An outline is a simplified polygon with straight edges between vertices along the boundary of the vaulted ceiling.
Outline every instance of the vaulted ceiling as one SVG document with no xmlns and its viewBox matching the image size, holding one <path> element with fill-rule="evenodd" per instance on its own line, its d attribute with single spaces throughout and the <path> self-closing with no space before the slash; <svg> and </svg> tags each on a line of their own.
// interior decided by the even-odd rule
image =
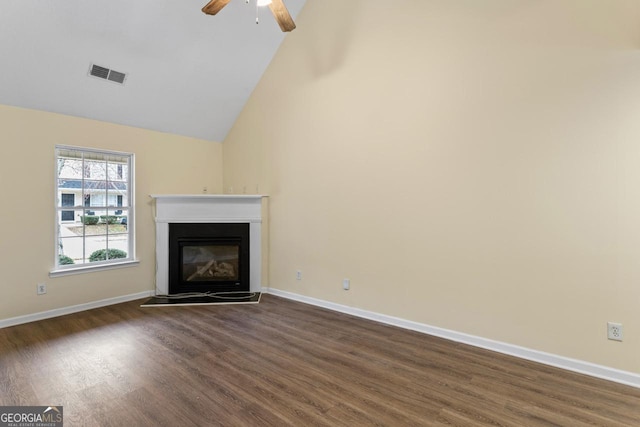
<svg viewBox="0 0 640 427">
<path fill-rule="evenodd" d="M 200 10 L 208 0 L 111 0 L 107 1 L 69 0 L 61 1 L 16 0 L 4 2 L 0 14 L 0 104 L 29 108 L 105 121 L 215 141 L 223 141 L 283 39 L 293 33 L 282 33 L 267 7 L 256 9 L 255 1 L 233 0 L 216 16 L 205 15 Z M 88 75 L 91 63 L 125 73 L 126 79 L 123 85 Z M 285 0 L 289 11 L 295 20 L 306 0 Z M 256 26 L 256 13 L 261 23 Z"/>
</svg>

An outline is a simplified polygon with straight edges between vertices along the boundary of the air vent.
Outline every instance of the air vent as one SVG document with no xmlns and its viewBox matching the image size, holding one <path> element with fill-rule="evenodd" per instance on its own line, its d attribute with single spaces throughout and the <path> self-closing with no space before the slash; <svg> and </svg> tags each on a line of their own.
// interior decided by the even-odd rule
<svg viewBox="0 0 640 427">
<path fill-rule="evenodd" d="M 116 83 L 123 84 L 126 78 L 126 74 L 121 72 L 115 71 L 108 68 L 93 64 L 91 64 L 89 74 L 95 77 L 111 81 Z"/>
<path fill-rule="evenodd" d="M 125 74 L 117 71 L 111 70 L 108 76 L 108 80 L 122 84 L 124 83 L 125 78 Z"/>
</svg>

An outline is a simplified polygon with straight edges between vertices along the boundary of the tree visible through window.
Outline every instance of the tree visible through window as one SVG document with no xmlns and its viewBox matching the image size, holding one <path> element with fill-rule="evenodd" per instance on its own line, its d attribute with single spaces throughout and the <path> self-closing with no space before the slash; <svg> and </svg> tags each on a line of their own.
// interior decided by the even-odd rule
<svg viewBox="0 0 640 427">
<path fill-rule="evenodd" d="M 91 263 L 96 265 L 133 260 L 134 256 L 133 251 L 134 246 L 132 229 L 133 219 L 133 154 L 103 151 L 73 147 L 56 146 L 57 177 L 56 182 L 57 243 L 56 258 L 56 269 L 68 269 Z"/>
</svg>

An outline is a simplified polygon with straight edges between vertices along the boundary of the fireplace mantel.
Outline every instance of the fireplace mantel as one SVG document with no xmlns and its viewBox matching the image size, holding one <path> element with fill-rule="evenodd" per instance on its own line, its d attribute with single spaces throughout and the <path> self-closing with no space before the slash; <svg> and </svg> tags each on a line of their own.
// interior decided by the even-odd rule
<svg viewBox="0 0 640 427">
<path fill-rule="evenodd" d="M 169 276 L 168 269 L 169 251 L 169 223 L 250 223 L 250 290 L 254 292 L 261 291 L 261 225 L 262 199 L 265 195 L 220 195 L 198 194 L 170 194 L 164 195 L 152 194 L 156 207 L 155 219 L 156 225 L 156 295 L 165 295 L 169 293 Z"/>
</svg>

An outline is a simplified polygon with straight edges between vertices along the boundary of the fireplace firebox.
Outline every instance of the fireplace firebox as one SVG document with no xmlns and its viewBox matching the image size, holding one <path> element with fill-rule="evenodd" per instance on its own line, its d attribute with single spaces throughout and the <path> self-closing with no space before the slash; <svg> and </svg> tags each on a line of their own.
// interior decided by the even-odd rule
<svg viewBox="0 0 640 427">
<path fill-rule="evenodd" d="M 189 292 L 246 292 L 250 291 L 249 250 L 249 223 L 169 223 L 169 294 L 177 294 Z"/>
</svg>

